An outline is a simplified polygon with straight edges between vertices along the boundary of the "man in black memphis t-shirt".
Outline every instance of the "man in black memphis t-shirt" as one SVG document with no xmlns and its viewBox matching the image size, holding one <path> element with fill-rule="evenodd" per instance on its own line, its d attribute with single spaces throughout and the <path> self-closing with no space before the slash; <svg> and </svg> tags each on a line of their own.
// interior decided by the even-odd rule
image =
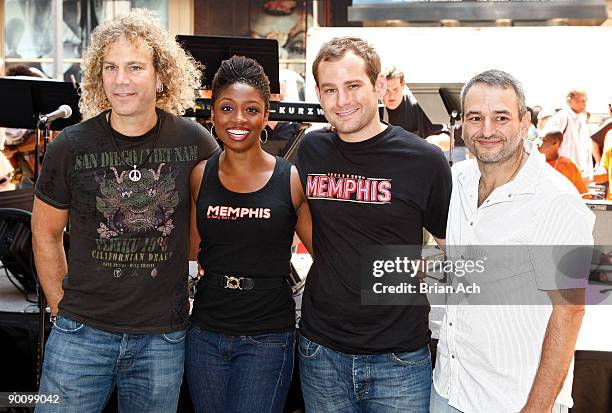
<svg viewBox="0 0 612 413">
<path fill-rule="evenodd" d="M 423 227 L 431 232 L 439 243 L 443 243 L 451 189 L 451 170 L 440 150 L 399 127 L 387 126 L 378 119 L 377 101 L 385 92 L 385 78 L 380 73 L 380 61 L 375 51 L 363 40 L 352 38 L 336 38 L 323 45 L 313 64 L 313 73 L 317 86 L 317 94 L 327 119 L 336 131 L 319 130 L 308 134 L 301 143 L 296 162 L 312 213 L 314 261 L 309 273 L 303 300 L 299 349 L 301 380 L 307 412 L 361 411 L 366 412 L 399 411 L 428 412 L 431 381 L 431 363 L 428 345 L 430 337 L 428 322 L 429 305 L 362 305 L 360 274 L 364 267 L 363 258 L 373 246 L 412 245 L 420 249 Z"/>
<path fill-rule="evenodd" d="M 55 320 L 53 329 L 47 342 L 39 394 L 59 396 L 59 405 L 39 404 L 35 411 L 101 412 L 116 384 L 119 410 L 129 412 L 176 412 L 184 362 L 184 343 L 188 321 L 188 302 L 187 287 L 190 211 L 189 175 L 195 163 L 216 153 L 218 146 L 207 131 L 195 122 L 176 115 L 192 104 L 199 81 L 195 63 L 153 18 L 149 11 L 135 10 L 122 18 L 102 24 L 94 31 L 85 63 L 80 107 L 85 121 L 64 130 L 47 148 L 41 175 L 36 184 L 32 222 L 34 251 L 38 275 Z M 69 218 L 70 222 L 70 249 L 67 261 L 62 244 L 62 232 Z"/>
</svg>

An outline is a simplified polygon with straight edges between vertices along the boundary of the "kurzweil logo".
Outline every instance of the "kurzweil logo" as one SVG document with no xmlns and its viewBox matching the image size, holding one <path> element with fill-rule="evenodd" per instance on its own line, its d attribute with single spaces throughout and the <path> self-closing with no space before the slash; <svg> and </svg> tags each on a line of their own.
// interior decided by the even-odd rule
<svg viewBox="0 0 612 413">
<path fill-rule="evenodd" d="M 309 199 L 321 199 L 362 203 L 383 204 L 390 203 L 392 198 L 391 187 L 391 180 L 382 178 L 368 178 L 350 175 L 346 176 L 316 174 L 312 174 L 307 177 L 306 194 Z"/>
<path fill-rule="evenodd" d="M 269 208 L 236 208 L 225 206 L 209 206 L 207 212 L 207 218 L 220 219 L 225 219 L 234 220 L 240 218 L 269 219 L 271 215 L 271 212 Z"/>
</svg>

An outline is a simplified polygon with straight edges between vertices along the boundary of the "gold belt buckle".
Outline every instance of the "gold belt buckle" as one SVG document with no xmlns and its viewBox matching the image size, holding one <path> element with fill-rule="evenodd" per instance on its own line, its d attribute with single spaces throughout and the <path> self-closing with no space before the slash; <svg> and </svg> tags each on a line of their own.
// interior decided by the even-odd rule
<svg viewBox="0 0 612 413">
<path fill-rule="evenodd" d="M 226 274 L 225 279 L 225 284 L 224 288 L 233 289 L 238 289 L 242 290 L 240 283 L 243 278 L 241 277 L 227 276 Z"/>
</svg>

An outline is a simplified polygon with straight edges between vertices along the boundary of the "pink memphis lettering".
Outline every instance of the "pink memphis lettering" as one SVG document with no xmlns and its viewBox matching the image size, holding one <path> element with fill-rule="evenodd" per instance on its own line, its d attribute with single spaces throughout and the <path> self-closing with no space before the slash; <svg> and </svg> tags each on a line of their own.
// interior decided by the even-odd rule
<svg viewBox="0 0 612 413">
<path fill-rule="evenodd" d="M 212 206 L 211 204 L 208 208 L 206 217 L 216 219 L 227 219 L 234 220 L 240 218 L 269 219 L 271 215 L 271 211 L 270 208 L 243 208 L 239 207 L 235 208 L 227 206 Z"/>
<path fill-rule="evenodd" d="M 390 203 L 392 197 L 391 192 L 391 180 L 382 178 L 368 178 L 352 175 L 341 176 L 335 175 L 322 175 L 312 174 L 307 177 L 306 194 L 309 199 L 323 199 L 364 203 L 368 203 L 383 204 Z"/>
</svg>

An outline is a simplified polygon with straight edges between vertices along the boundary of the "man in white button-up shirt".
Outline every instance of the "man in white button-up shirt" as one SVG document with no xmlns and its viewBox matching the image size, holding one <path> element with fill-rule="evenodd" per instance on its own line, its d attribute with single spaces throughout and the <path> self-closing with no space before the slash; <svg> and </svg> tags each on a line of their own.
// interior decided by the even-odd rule
<svg viewBox="0 0 612 413">
<path fill-rule="evenodd" d="M 552 256 L 553 245 L 592 245 L 593 216 L 569 181 L 547 164 L 535 147 L 524 141 L 530 120 L 521 86 L 513 77 L 502 71 L 492 70 L 478 75 L 468 82 L 462 91 L 463 135 L 467 147 L 476 159 L 458 163 L 453 168 L 453 186 L 447 228 L 447 252 L 467 246 L 466 251 L 504 245 L 502 255 L 513 259 L 497 259 L 499 267 L 480 280 L 502 286 L 501 294 L 484 297 L 485 305 L 447 305 L 441 328 L 431 399 L 431 412 L 487 412 L 562 412 L 572 405 L 571 388 L 573 351 L 583 315 L 585 279 L 579 276 L 588 270 L 588 258 L 576 273 L 566 275 Z"/>
<path fill-rule="evenodd" d="M 567 106 L 552 116 L 546 124 L 542 133 L 543 136 L 549 132 L 560 131 L 564 133 L 564 138 L 559 150 L 560 155 L 570 159 L 577 165 L 584 179 L 589 179 L 593 177 L 593 153 L 592 151 L 594 144 L 591 138 L 586 115 L 586 110 L 587 96 L 586 91 L 579 89 L 571 89 L 566 96 Z"/>
</svg>

